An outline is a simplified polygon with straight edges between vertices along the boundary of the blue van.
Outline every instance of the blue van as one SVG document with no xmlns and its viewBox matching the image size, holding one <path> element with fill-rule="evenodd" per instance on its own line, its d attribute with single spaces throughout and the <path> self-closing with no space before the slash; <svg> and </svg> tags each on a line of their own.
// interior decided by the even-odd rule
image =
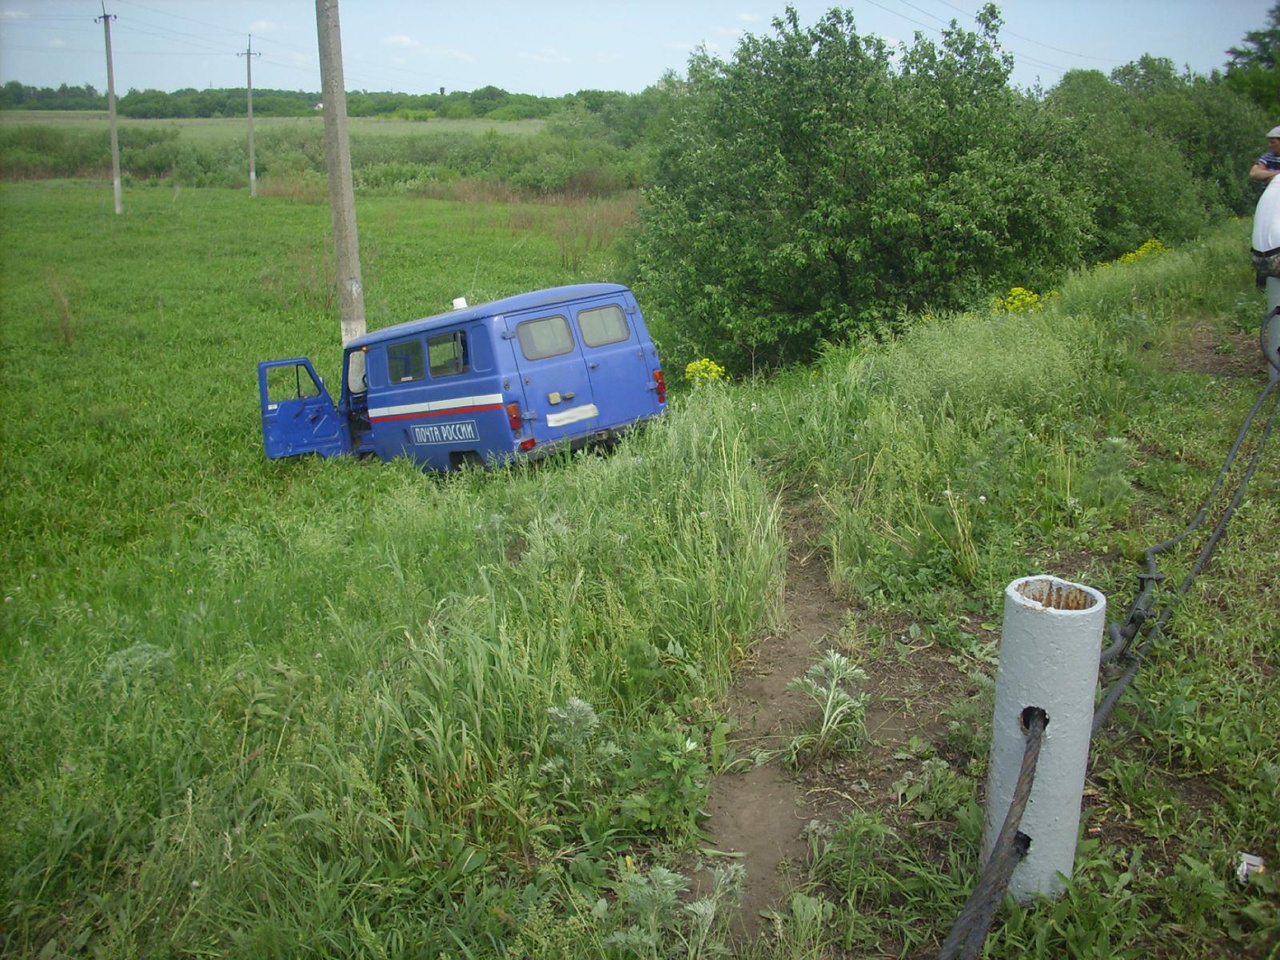
<svg viewBox="0 0 1280 960">
<path fill-rule="evenodd" d="M 345 346 L 341 394 L 336 407 L 308 358 L 268 361 L 258 365 L 264 446 L 269 459 L 306 454 L 411 457 L 427 469 L 450 470 L 467 463 L 499 464 L 611 439 L 632 426 L 663 414 L 666 404 L 664 375 L 635 298 L 627 287 L 614 284 L 584 284 L 537 291 L 400 324 L 352 340 Z"/>
</svg>

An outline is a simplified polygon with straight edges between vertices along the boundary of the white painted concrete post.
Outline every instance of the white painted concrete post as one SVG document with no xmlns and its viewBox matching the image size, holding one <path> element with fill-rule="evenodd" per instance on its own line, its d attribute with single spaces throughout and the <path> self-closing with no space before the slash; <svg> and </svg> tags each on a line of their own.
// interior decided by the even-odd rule
<svg viewBox="0 0 1280 960">
<path fill-rule="evenodd" d="M 1008 890 L 1022 903 L 1039 894 L 1058 896 L 1064 887 L 1058 875 L 1072 876 L 1106 610 L 1106 598 L 1096 590 L 1048 575 L 1017 579 L 1006 588 L 1003 631 L 997 677 L 991 755 L 988 776 L 983 838 L 983 863 L 988 858 L 1012 800 L 1027 740 L 1022 725 L 1024 709 L 1038 707 L 1049 716 L 1031 793 L 1019 830 L 1032 839 L 1026 856 L 1013 873 Z"/>
</svg>

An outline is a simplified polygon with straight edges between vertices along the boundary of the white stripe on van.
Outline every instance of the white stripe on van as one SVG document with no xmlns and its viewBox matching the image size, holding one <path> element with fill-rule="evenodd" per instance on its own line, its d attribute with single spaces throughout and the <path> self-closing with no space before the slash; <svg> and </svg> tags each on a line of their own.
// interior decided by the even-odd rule
<svg viewBox="0 0 1280 960">
<path fill-rule="evenodd" d="M 549 427 L 557 427 L 597 417 L 599 412 L 595 404 L 587 404 L 567 409 L 563 411 L 547 415 L 546 422 Z"/>
<path fill-rule="evenodd" d="M 455 398 L 445 400 L 424 402 L 369 409 L 370 419 L 376 419 L 446 411 L 457 409 L 502 404 L 504 399 L 502 393 Z"/>
</svg>

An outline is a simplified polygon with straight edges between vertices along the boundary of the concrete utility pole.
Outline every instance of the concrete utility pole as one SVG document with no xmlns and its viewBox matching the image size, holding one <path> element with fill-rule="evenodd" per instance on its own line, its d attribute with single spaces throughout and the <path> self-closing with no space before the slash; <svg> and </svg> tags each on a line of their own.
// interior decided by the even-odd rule
<svg viewBox="0 0 1280 960">
<path fill-rule="evenodd" d="M 119 156 L 111 43 L 110 23 L 116 16 L 107 14 L 103 3 L 103 13 L 101 17 L 95 18 L 95 22 L 101 22 L 104 28 L 106 55 L 108 103 L 114 203 L 116 215 L 122 214 L 122 191 Z"/>
<path fill-rule="evenodd" d="M 341 48 L 338 0 L 316 0 L 317 31 L 322 79 L 324 127 L 340 312 L 342 339 L 344 345 L 354 338 L 364 335 L 366 328 L 350 157 Z"/>
<path fill-rule="evenodd" d="M 256 197 L 256 172 L 253 125 L 253 109 L 251 65 L 253 57 L 262 55 L 252 51 L 252 38 L 249 34 L 247 51 L 236 56 L 246 56 L 247 85 L 248 152 L 249 160 L 249 181 L 251 197 Z"/>
</svg>

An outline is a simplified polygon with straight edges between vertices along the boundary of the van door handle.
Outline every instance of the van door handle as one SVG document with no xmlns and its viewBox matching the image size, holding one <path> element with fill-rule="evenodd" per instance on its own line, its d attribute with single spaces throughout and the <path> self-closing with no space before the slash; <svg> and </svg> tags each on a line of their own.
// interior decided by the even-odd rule
<svg viewBox="0 0 1280 960">
<path fill-rule="evenodd" d="M 589 364 L 589 369 L 596 369 L 600 366 L 598 362 L 592 362 L 590 363 Z"/>
</svg>

